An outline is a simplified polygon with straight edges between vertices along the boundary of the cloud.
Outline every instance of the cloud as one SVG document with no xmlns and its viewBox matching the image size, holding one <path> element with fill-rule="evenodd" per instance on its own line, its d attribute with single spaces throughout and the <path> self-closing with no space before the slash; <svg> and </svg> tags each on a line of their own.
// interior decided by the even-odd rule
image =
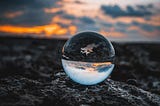
<svg viewBox="0 0 160 106">
<path fill-rule="evenodd" d="M 132 26 L 136 26 L 140 28 L 145 31 L 150 32 L 157 30 L 160 30 L 160 26 L 155 26 L 148 24 L 143 23 L 139 23 L 135 21 L 133 23 L 132 21 Z"/>
<path fill-rule="evenodd" d="M 114 38 L 123 38 L 127 36 L 126 33 L 115 31 L 110 31 L 108 32 L 102 29 L 99 31 L 99 32 L 105 36 L 107 37 Z"/>
<path fill-rule="evenodd" d="M 74 1 L 74 3 L 79 4 L 85 4 L 85 3 L 79 0 L 75 0 L 77 1 Z"/>
<path fill-rule="evenodd" d="M 2 33 L 11 34 L 22 35 L 20 36 L 28 34 L 29 35 L 45 35 L 45 37 L 53 37 L 53 35 L 56 36 L 62 36 L 75 33 L 77 29 L 76 26 L 71 25 L 67 27 L 64 28 L 57 24 L 52 24 L 48 25 L 39 26 L 27 27 L 23 27 L 19 26 L 7 25 L 0 26 L 0 32 Z"/>
<path fill-rule="evenodd" d="M 152 9 L 154 7 L 153 4 L 150 4 L 146 5 L 137 5 L 137 8 L 141 10 L 145 10 L 147 8 L 148 9 Z"/>
<path fill-rule="evenodd" d="M 66 3 L 77 4 L 84 4 L 86 3 L 80 0 L 64 0 L 62 1 Z"/>
<path fill-rule="evenodd" d="M 50 24 L 52 22 L 56 23 L 63 26 L 64 27 L 69 25 L 67 24 L 71 24 L 71 21 L 79 20 L 81 22 L 87 24 L 92 24 L 94 23 L 93 19 L 90 18 L 85 16 L 83 17 L 77 17 L 73 15 L 69 14 L 68 14 L 57 4 L 55 4 L 61 0 L 44 0 L 46 1 L 40 0 L 24 0 L 26 1 L 18 0 L 14 0 L 14 3 L 10 3 L 10 1 L 8 0 L 2 0 L 0 6 L 0 10 L 3 10 L 1 14 L 0 15 L 0 25 L 5 25 L 9 24 L 9 25 L 28 26 L 38 26 Z M 77 2 L 79 3 L 78 0 Z"/>
<path fill-rule="evenodd" d="M 26 0 L 24 1 L 20 0 L 16 0 L 12 3 L 11 4 L 9 0 L 2 0 L 0 6 L 0 10 L 3 10 L 1 14 L 0 15 L 0 32 L 3 33 L 12 34 L 23 35 L 27 34 L 28 35 L 33 35 L 31 34 L 38 35 L 42 35 L 47 37 L 60 36 L 68 35 L 72 34 L 76 32 L 77 28 L 75 25 L 71 24 L 71 19 L 74 19 L 74 16 L 69 15 L 64 12 L 59 6 L 58 4 L 55 4 L 61 0 L 32 0 Z"/>
<path fill-rule="evenodd" d="M 106 36 L 106 37 L 119 39 L 124 38 L 136 39 L 143 38 L 147 38 L 149 35 L 158 38 L 156 35 L 160 35 L 160 23 L 159 19 L 160 16 L 158 12 L 154 11 L 156 8 L 155 4 L 145 5 L 136 5 L 132 6 L 128 5 L 125 9 L 120 7 L 118 4 L 113 6 L 97 4 L 96 3 L 97 7 L 93 6 L 88 3 L 84 3 L 79 0 L 73 1 L 69 0 L 24 0 L 26 1 L 19 0 L 15 0 L 11 4 L 11 0 L 2 0 L 0 6 L 1 13 L 0 16 L 0 33 L 14 34 L 22 36 L 23 35 L 35 35 L 38 37 L 42 36 L 45 37 L 67 37 L 75 34 L 76 32 L 81 31 L 89 30 L 96 31 L 100 32 Z M 99 11 L 99 6 L 102 8 Z M 95 9 L 90 8 L 91 6 Z"/>
<path fill-rule="evenodd" d="M 66 13 L 61 15 L 63 16 L 61 17 L 72 20 L 76 19 L 77 18 L 73 15 L 67 14 Z"/>
<path fill-rule="evenodd" d="M 58 35 L 70 35 L 74 34 L 77 30 L 77 27 L 81 28 L 82 26 L 83 28 L 85 23 L 85 29 L 93 29 L 94 25 L 94 21 L 92 18 L 85 16 L 79 17 L 66 13 L 67 12 L 57 5 L 56 2 L 60 0 L 50 0 L 44 1 L 36 0 L 32 1 L 30 0 L 22 2 L 21 0 L 17 0 L 13 1 L 16 2 L 12 4 L 7 0 L 5 1 L 3 0 L 2 3 L 1 5 L 0 3 L 0 9 L 5 11 L 0 15 L 1 20 L 0 21 L 0 32 L 14 34 L 34 34 L 38 35 L 43 34 L 47 36 L 48 37 Z M 5 8 L 5 6 L 1 6 L 2 5 L 6 5 L 9 4 L 10 8 Z M 74 26 L 77 25 L 79 26 Z"/>
<path fill-rule="evenodd" d="M 24 0 L 26 1 L 18 0 L 14 0 L 14 2 L 12 2 L 9 0 L 1 0 L 1 5 L 0 3 L 1 7 L 0 5 L 1 10 L 4 10 L 1 12 L 6 11 L 14 11 L 22 9 L 24 9 L 28 8 L 29 10 L 29 8 L 34 9 L 40 9 L 46 7 L 51 7 L 59 0 L 44 0 L 46 1 L 40 0 Z"/>
<path fill-rule="evenodd" d="M 126 16 L 135 17 L 139 17 L 148 16 L 152 15 L 152 13 L 149 9 L 153 8 L 152 7 L 152 5 L 148 5 L 146 6 L 142 5 L 136 6 L 134 9 L 132 6 L 128 6 L 127 5 L 126 10 L 121 9 L 118 5 L 111 6 L 109 5 L 103 5 L 102 4 L 101 9 L 106 15 L 110 15 L 110 16 L 115 18 L 118 17 Z"/>
<path fill-rule="evenodd" d="M 94 20 L 88 17 L 84 16 L 85 17 L 80 17 L 79 19 L 86 24 L 94 24 L 95 23 Z"/>
<path fill-rule="evenodd" d="M 55 3 L 59 0 L 44 0 L 46 1 L 40 0 L 24 0 L 26 1 L 18 0 L 14 0 L 14 2 L 12 2 L 9 0 L 2 0 L 0 6 L 1 13 L 0 16 L 0 24 L 2 25 L 6 24 L 19 25 L 31 26 L 38 25 L 48 24 L 51 20 L 54 15 L 58 14 L 58 12 L 53 14 L 49 13 L 46 13 L 44 10 L 44 8 L 49 8 L 53 6 L 59 6 Z"/>
</svg>

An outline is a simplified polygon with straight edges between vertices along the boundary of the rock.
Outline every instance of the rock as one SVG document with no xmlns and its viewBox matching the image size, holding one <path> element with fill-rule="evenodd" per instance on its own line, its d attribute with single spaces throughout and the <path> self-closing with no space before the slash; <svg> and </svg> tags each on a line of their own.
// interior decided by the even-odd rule
<svg viewBox="0 0 160 106">
<path fill-rule="evenodd" d="M 128 79 L 127 82 L 127 84 L 129 84 L 137 86 L 137 81 L 134 79 Z"/>
<path fill-rule="evenodd" d="M 94 105 L 103 106 L 121 106 L 119 105 L 128 106 L 160 106 L 160 96 L 143 90 L 134 86 L 128 85 L 127 84 L 109 79 L 100 84 L 91 86 L 84 86 L 77 84 L 73 82 L 66 76 L 64 72 L 58 72 L 54 75 L 55 79 L 54 80 L 45 82 L 38 80 L 34 80 L 26 78 L 20 76 L 10 77 L 5 78 L 0 80 L 1 85 L 0 86 L 0 105 L 3 106 L 35 106 L 39 105 L 40 106 L 52 106 L 56 105 L 59 106 L 63 105 L 70 106 L 76 106 L 78 105 L 83 106 L 85 105 L 90 106 Z"/>
<path fill-rule="evenodd" d="M 96 106 L 94 105 L 103 106 L 160 106 L 160 95 L 159 91 L 160 86 L 159 67 L 159 59 L 158 57 L 160 52 L 159 48 L 159 44 L 154 45 L 148 44 L 141 45 L 135 44 L 118 44 L 114 43 L 117 53 L 117 57 L 115 62 L 116 66 L 110 78 L 99 84 L 91 86 L 85 86 L 75 83 L 70 79 L 66 75 L 62 69 L 61 62 L 61 49 L 65 41 L 61 40 L 48 40 L 26 39 L 12 39 L 4 38 L 0 43 L 0 95 L 0 106 L 59 106 L 63 105 L 68 106 Z M 150 58 L 150 56 L 154 50 L 154 56 Z M 151 60 L 152 59 L 152 64 L 149 64 Z M 148 66 L 144 67 L 146 63 Z M 142 61 L 147 60 L 145 63 Z M 156 67 L 155 71 L 153 69 Z M 144 48 L 147 47 L 147 49 Z"/>
</svg>

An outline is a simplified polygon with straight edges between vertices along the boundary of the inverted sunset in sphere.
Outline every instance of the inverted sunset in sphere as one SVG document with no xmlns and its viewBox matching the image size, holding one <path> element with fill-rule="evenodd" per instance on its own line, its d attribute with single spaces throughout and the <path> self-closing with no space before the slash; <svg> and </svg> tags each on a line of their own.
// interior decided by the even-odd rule
<svg viewBox="0 0 160 106">
<path fill-rule="evenodd" d="M 103 81 L 109 76 L 112 71 L 114 67 L 113 61 L 115 54 L 114 48 L 113 47 L 111 43 L 106 38 L 99 34 L 95 32 L 82 32 L 77 34 L 67 41 L 63 48 L 62 53 L 62 62 L 64 70 L 69 77 L 74 81 L 80 84 L 87 85 L 91 85 L 99 83 Z"/>
</svg>

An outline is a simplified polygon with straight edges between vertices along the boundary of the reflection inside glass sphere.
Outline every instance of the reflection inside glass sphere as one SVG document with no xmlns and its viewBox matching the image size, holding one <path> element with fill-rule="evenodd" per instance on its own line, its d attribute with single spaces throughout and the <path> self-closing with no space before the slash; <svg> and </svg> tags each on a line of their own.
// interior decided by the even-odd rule
<svg viewBox="0 0 160 106">
<path fill-rule="evenodd" d="M 62 53 L 62 64 L 65 71 L 68 76 L 74 81 L 81 84 L 86 85 L 91 85 L 96 84 L 103 81 L 104 80 L 109 76 L 112 71 L 114 67 L 113 61 L 115 54 L 115 53 L 114 49 L 112 45 L 106 38 L 99 34 L 94 32 L 81 32 L 83 33 L 79 33 L 67 41 L 63 48 Z"/>
</svg>

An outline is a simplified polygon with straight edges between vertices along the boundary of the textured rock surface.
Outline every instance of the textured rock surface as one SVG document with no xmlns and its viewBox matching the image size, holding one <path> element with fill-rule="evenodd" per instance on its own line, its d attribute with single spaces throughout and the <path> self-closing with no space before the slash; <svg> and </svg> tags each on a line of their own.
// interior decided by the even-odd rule
<svg viewBox="0 0 160 106">
<path fill-rule="evenodd" d="M 66 77 L 65 73 L 61 72 L 58 72 L 53 75 L 53 80 L 48 81 L 32 80 L 34 79 L 25 78 L 21 76 L 8 77 L 3 79 L 1 79 L 0 94 L 0 101 L 1 105 L 7 105 L 11 106 L 11 105 L 15 106 L 20 105 L 34 105 L 45 105 L 49 106 L 58 105 L 56 106 L 63 105 L 69 105 L 73 106 L 78 105 L 104 105 L 104 106 L 108 105 L 121 106 L 119 105 L 128 106 L 140 106 L 142 105 L 147 106 L 160 105 L 160 98 L 158 95 L 152 94 L 148 92 L 133 86 L 118 82 L 111 80 L 106 81 L 98 85 L 90 86 L 84 86 L 78 85 L 74 83 L 68 78 Z"/>
<path fill-rule="evenodd" d="M 75 83 L 70 80 L 65 74 L 62 69 L 60 59 L 61 53 L 60 53 L 62 45 L 64 44 L 64 41 L 54 40 L 47 40 L 15 39 L 1 38 L 0 41 L 0 102 L 0 106 L 38 106 L 51 106 L 55 105 L 58 106 L 62 105 L 79 106 L 86 106 L 90 105 L 93 106 L 97 105 L 99 106 L 103 105 L 120 106 L 160 106 L 160 97 L 159 93 L 160 83 L 159 59 L 157 54 L 160 53 L 158 49 L 159 45 L 160 44 L 145 46 L 127 44 L 129 45 L 127 47 L 126 44 L 114 44 L 114 46 L 118 52 L 116 52 L 117 56 L 116 61 L 116 67 L 112 75 L 111 80 L 106 80 L 102 83 L 92 86 L 83 86 Z M 152 57 L 151 54 L 155 54 Z"/>
</svg>

